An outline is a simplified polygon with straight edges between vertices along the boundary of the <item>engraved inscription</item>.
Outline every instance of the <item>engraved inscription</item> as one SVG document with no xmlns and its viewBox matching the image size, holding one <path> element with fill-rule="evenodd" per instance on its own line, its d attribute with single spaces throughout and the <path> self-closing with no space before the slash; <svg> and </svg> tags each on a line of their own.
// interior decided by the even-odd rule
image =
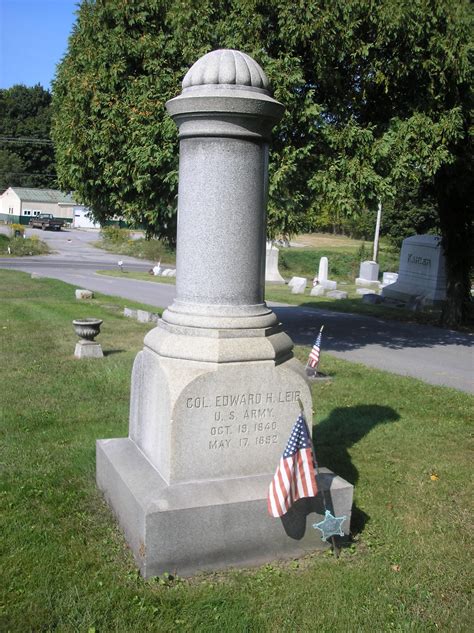
<svg viewBox="0 0 474 633">
<path fill-rule="evenodd" d="M 431 260 L 430 258 L 426 258 L 409 253 L 407 259 L 407 263 L 419 264 L 421 265 L 430 267 L 431 265 Z"/>
<path fill-rule="evenodd" d="M 186 399 L 186 408 L 204 415 L 209 424 L 209 435 L 206 441 L 209 451 L 222 451 L 230 448 L 245 449 L 252 447 L 265 447 L 278 443 L 279 439 L 277 414 L 278 404 L 296 403 L 301 395 L 299 390 L 227 394 L 217 394 L 213 397 L 200 395 L 191 396 Z"/>
</svg>

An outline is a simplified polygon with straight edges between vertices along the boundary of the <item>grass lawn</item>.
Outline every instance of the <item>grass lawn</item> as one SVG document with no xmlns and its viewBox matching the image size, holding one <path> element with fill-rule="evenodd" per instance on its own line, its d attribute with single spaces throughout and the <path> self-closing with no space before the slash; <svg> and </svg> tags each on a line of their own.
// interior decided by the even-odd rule
<svg viewBox="0 0 474 633">
<path fill-rule="evenodd" d="M 470 607 L 472 543 L 471 465 L 468 440 L 473 397 L 450 389 L 437 387 L 323 356 L 322 370 L 334 377 L 332 382 L 313 386 L 315 442 L 321 466 L 328 466 L 355 484 L 353 543 L 336 559 L 329 552 L 315 554 L 294 562 L 199 576 L 189 580 L 160 578 L 143 581 L 137 574 L 133 559 L 110 511 L 95 486 L 95 439 L 127 435 L 131 364 L 150 326 L 120 316 L 116 298 L 98 297 L 91 302 L 75 301 L 72 286 L 48 279 L 32 279 L 24 273 L 0 270 L 0 411 L 3 440 L 2 546 L 3 551 L 1 631 L 161 632 L 253 632 L 466 631 L 472 626 Z M 79 361 L 73 358 L 75 340 L 71 319 L 91 315 L 105 319 L 99 339 L 105 352 L 104 359 Z M 298 348 L 297 353 L 303 360 L 309 350 Z"/>
</svg>

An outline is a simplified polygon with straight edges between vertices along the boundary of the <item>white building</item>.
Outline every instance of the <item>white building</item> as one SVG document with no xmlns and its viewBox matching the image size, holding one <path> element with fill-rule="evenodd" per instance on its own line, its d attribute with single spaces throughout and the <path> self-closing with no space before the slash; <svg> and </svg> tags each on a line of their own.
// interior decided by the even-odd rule
<svg viewBox="0 0 474 633">
<path fill-rule="evenodd" d="M 11 223 L 27 224 L 31 218 L 42 213 L 51 213 L 55 218 L 64 220 L 72 223 L 74 218 L 74 209 L 81 209 L 73 199 L 70 194 L 65 194 L 59 190 L 47 189 L 40 189 L 16 187 L 10 187 L 0 195 L 0 221 L 5 221 Z"/>
</svg>

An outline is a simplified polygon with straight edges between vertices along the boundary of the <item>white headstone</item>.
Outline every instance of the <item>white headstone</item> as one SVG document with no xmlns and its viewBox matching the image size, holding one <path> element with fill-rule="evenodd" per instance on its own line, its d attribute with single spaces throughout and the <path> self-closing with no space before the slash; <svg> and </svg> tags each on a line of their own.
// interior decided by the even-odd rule
<svg viewBox="0 0 474 633">
<path fill-rule="evenodd" d="M 321 283 L 327 280 L 328 278 L 328 258 L 326 257 L 321 257 L 319 264 L 318 275 L 319 282 Z"/>
<path fill-rule="evenodd" d="M 266 258 L 265 281 L 269 283 L 278 284 L 284 284 L 285 282 L 278 269 L 278 264 L 279 250 L 271 241 L 267 241 L 266 248 Z"/>
<path fill-rule="evenodd" d="M 359 276 L 356 280 L 356 285 L 378 287 L 379 283 L 378 279 L 379 271 L 379 265 L 374 261 L 365 261 L 360 264 Z"/>
<path fill-rule="evenodd" d="M 416 235 L 403 240 L 400 259 L 398 280 L 382 289 L 382 297 L 407 302 L 412 301 L 416 298 L 423 300 L 424 305 L 436 305 L 446 300 L 446 281 L 445 258 L 441 244 L 441 237 L 432 235 Z"/>
<path fill-rule="evenodd" d="M 294 277 L 292 281 L 294 280 L 294 281 L 291 287 L 291 293 L 294 294 L 304 294 L 307 284 L 307 280 L 306 278 L 298 277 Z"/>
<path fill-rule="evenodd" d="M 362 262 L 361 261 L 359 276 L 361 278 L 377 282 L 378 280 L 379 269 L 379 265 L 374 261 L 366 261 Z"/>
</svg>

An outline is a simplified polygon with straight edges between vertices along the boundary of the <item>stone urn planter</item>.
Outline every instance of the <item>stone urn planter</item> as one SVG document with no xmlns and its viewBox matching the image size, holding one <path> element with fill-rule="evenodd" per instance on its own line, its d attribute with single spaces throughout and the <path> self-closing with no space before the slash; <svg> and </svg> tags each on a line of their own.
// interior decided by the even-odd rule
<svg viewBox="0 0 474 633">
<path fill-rule="evenodd" d="M 80 339 L 75 348 L 75 356 L 79 358 L 89 357 L 90 358 L 100 358 L 104 356 L 100 344 L 93 340 L 99 335 L 101 325 L 104 320 L 93 318 L 84 318 L 73 320 L 74 329 L 76 334 Z"/>
</svg>

